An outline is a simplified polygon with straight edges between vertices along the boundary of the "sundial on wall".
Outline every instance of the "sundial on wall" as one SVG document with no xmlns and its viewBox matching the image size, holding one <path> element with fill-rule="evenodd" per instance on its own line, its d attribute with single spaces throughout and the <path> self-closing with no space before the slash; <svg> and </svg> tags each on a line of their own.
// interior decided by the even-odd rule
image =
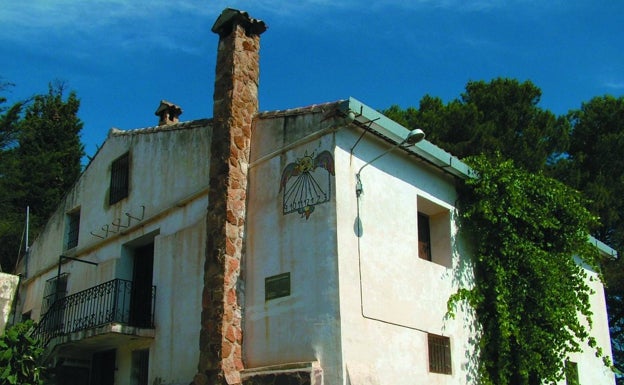
<svg viewBox="0 0 624 385">
<path fill-rule="evenodd" d="M 283 170 L 280 183 L 280 192 L 283 192 L 283 215 L 295 212 L 299 213 L 301 217 L 307 220 L 314 210 L 315 206 L 329 201 L 331 192 L 331 176 L 335 175 L 334 162 L 332 155 L 329 151 L 325 150 L 316 155 L 314 151 L 312 154 L 305 153 L 304 156 L 289 164 Z"/>
</svg>

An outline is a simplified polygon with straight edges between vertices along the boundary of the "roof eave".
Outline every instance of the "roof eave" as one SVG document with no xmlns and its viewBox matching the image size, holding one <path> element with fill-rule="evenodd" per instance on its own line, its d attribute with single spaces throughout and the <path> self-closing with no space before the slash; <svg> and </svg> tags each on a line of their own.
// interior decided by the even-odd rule
<svg viewBox="0 0 624 385">
<path fill-rule="evenodd" d="M 601 241 L 597 239 L 592 236 L 589 237 L 589 242 L 599 250 L 599 252 L 608 257 L 613 259 L 617 259 L 618 257 L 617 251 Z"/>
<path fill-rule="evenodd" d="M 351 110 L 355 115 L 355 120 L 364 125 L 368 126 L 372 131 L 397 143 L 399 143 L 404 140 L 409 130 L 405 127 L 394 121 L 372 108 L 354 98 L 351 97 L 347 100 L 343 101 L 340 105 L 340 109 L 346 116 Z M 463 179 L 471 177 L 475 173 L 471 168 L 456 157 L 433 144 L 425 139 L 413 146 L 406 148 L 407 151 L 412 153 L 438 167 L 444 171 Z"/>
<path fill-rule="evenodd" d="M 370 128 L 370 130 L 381 136 L 389 139 L 397 143 L 403 142 L 409 130 L 409 129 L 392 120 L 379 112 L 354 98 L 350 98 L 340 103 L 339 108 L 346 116 L 350 111 L 354 113 L 357 122 Z M 412 153 L 438 167 L 442 170 L 462 179 L 472 178 L 476 175 L 475 171 L 458 158 L 440 148 L 425 139 L 413 146 L 405 148 L 405 150 Z M 602 254 L 612 258 L 618 258 L 617 251 L 590 235 L 589 242 L 597 248 Z"/>
</svg>

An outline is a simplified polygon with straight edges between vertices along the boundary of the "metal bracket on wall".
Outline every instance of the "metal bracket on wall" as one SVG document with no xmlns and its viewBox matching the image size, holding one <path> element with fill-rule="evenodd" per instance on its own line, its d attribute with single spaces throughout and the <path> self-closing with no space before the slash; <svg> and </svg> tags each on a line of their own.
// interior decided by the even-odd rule
<svg viewBox="0 0 624 385">
<path fill-rule="evenodd" d="M 106 224 L 102 226 L 100 230 L 96 231 L 102 231 L 103 235 L 90 231 L 91 235 L 101 239 L 107 238 L 111 233 L 114 234 L 119 233 L 123 229 L 130 227 L 133 220 L 139 222 L 143 220 L 145 215 L 145 206 L 141 204 L 141 212 L 140 216 L 134 215 L 128 212 L 124 213 L 127 218 L 127 223 L 122 225 L 122 218 L 117 218 L 112 221 L 111 224 Z"/>
<path fill-rule="evenodd" d="M 378 117 L 371 120 L 370 119 L 366 122 L 360 122 L 360 124 L 366 126 L 367 128 L 362 133 L 354 144 L 351 148 L 350 150 L 350 154 L 352 155 L 355 148 L 359 143 L 366 133 L 370 131 L 371 129 L 372 124 L 381 118 Z M 359 113 L 354 115 L 354 120 L 361 116 L 363 116 L 363 108 L 364 107 L 360 106 L 360 111 Z"/>
</svg>

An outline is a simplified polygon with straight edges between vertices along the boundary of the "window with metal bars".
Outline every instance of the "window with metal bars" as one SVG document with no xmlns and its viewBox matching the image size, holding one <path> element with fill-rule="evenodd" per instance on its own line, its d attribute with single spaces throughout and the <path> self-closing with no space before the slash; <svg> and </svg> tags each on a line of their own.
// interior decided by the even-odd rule
<svg viewBox="0 0 624 385">
<path fill-rule="evenodd" d="M 67 226 L 66 249 L 70 249 L 76 247 L 78 244 L 79 233 L 80 219 L 80 210 L 76 210 L 67 214 Z"/>
<path fill-rule="evenodd" d="M 113 204 L 128 196 L 129 188 L 129 153 L 126 153 L 112 162 L 111 169 L 111 175 L 109 193 L 109 204 Z"/>
<path fill-rule="evenodd" d="M 143 350 L 137 350 L 132 352 L 131 372 L 131 385 L 148 385 L 149 361 L 149 349 L 145 349 Z"/>
<path fill-rule="evenodd" d="M 429 371 L 433 373 L 452 374 L 452 369 L 450 345 L 450 339 L 451 338 L 432 334 L 428 334 L 428 345 L 429 367 Z"/>
<path fill-rule="evenodd" d="M 47 280 L 44 289 L 44 294 L 42 308 L 42 314 L 46 313 L 50 309 L 54 302 L 61 299 L 65 297 L 67 293 L 67 287 L 68 273 L 63 273 L 58 276 L 56 276 Z"/>
</svg>

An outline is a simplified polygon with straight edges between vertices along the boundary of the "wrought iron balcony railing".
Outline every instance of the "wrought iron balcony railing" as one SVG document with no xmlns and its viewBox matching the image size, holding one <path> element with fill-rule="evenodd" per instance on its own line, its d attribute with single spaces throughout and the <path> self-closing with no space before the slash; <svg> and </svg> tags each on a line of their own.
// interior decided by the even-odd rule
<svg viewBox="0 0 624 385">
<path fill-rule="evenodd" d="M 152 286 L 147 288 L 133 287 L 132 281 L 115 279 L 88 289 L 54 301 L 48 310 L 43 316 L 34 332 L 33 336 L 43 341 L 46 346 L 51 339 L 71 333 L 98 327 L 112 323 L 117 323 L 146 328 L 153 328 L 156 287 Z"/>
</svg>

